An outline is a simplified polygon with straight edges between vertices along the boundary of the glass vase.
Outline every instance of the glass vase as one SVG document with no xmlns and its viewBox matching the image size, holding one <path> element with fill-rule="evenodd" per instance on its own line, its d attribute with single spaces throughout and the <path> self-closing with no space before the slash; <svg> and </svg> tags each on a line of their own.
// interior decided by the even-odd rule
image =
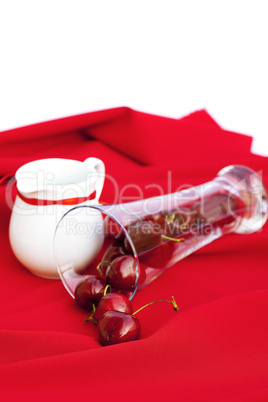
<svg viewBox="0 0 268 402">
<path fill-rule="evenodd" d="M 214 179 L 201 185 L 170 194 L 127 203 L 108 205 L 81 205 L 70 210 L 62 217 L 57 226 L 54 237 L 54 254 L 60 278 L 70 295 L 74 297 L 76 286 L 89 275 L 97 275 L 106 280 L 107 270 L 113 261 L 125 255 L 131 256 L 132 266 L 135 270 L 135 277 L 129 287 L 120 289 L 120 285 L 114 290 L 124 292 L 131 300 L 137 292 L 154 280 L 167 269 L 182 259 L 204 246 L 221 237 L 230 233 L 248 234 L 261 230 L 267 219 L 267 194 L 260 175 L 248 167 L 237 165 L 232 165 L 221 170 Z"/>
</svg>

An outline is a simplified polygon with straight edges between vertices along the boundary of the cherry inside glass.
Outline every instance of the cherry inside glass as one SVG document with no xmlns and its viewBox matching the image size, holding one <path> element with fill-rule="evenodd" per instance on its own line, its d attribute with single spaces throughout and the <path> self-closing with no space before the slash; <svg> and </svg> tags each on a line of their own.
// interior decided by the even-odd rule
<svg viewBox="0 0 268 402">
<path fill-rule="evenodd" d="M 75 207 L 63 216 L 57 226 L 54 238 L 54 253 L 59 273 L 64 285 L 72 297 L 79 282 L 91 274 L 102 275 L 105 279 L 105 270 L 110 263 L 120 255 L 131 255 L 135 261 L 136 267 L 135 285 L 130 291 L 125 292 L 131 301 L 135 293 L 154 280 L 167 269 L 196 250 L 225 235 L 232 232 L 243 234 L 248 234 L 261 229 L 267 219 L 267 194 L 259 174 L 244 166 L 230 166 L 219 172 L 216 178 L 209 182 L 175 193 L 143 200 L 122 204 L 111 205 L 81 206 Z"/>
</svg>

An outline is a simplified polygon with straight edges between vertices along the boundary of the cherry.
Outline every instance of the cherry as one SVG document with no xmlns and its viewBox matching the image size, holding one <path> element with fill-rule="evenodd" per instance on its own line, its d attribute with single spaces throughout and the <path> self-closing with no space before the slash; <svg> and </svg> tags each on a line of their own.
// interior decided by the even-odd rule
<svg viewBox="0 0 268 402">
<path fill-rule="evenodd" d="M 141 331 L 141 326 L 140 322 L 137 317 L 132 314 L 116 311 L 108 311 L 99 319 L 97 328 L 99 340 L 100 344 L 104 346 L 116 344 L 124 342 L 133 341 L 138 339 L 140 335 Z"/>
<path fill-rule="evenodd" d="M 237 218 L 239 208 L 238 206 L 238 202 L 235 196 L 234 196 L 230 194 L 221 194 L 219 195 L 218 195 L 224 215 L 225 215 L 220 221 L 218 224 L 222 227 L 227 225 L 228 226 L 234 224 Z"/>
<path fill-rule="evenodd" d="M 183 213 L 157 213 L 153 215 L 148 215 L 143 217 L 144 221 L 136 221 L 128 227 L 128 232 L 134 244 L 134 246 L 139 256 L 140 261 L 147 266 L 155 268 L 165 268 L 169 263 L 174 253 L 174 246 L 170 242 L 183 242 L 185 239 L 181 237 L 176 238 L 183 233 L 190 221 L 193 221 L 193 215 L 190 210 L 183 209 Z M 129 241 L 125 238 L 124 244 L 126 249 L 130 249 Z"/>
<path fill-rule="evenodd" d="M 182 207 L 177 211 L 165 212 L 161 212 L 149 215 L 143 217 L 143 221 L 152 221 L 155 223 L 154 228 L 158 228 L 161 232 L 163 238 L 165 236 L 172 237 L 176 237 L 186 231 L 186 232 L 190 230 L 191 225 L 195 222 L 195 213 L 188 208 Z"/>
<path fill-rule="evenodd" d="M 98 264 L 97 269 L 100 275 L 101 276 L 105 276 L 106 271 L 111 262 L 116 258 L 120 256 L 125 255 L 125 252 L 122 244 L 118 242 L 113 242 L 115 243 L 110 244 L 103 255 L 101 263 Z"/>
<path fill-rule="evenodd" d="M 222 228 L 227 227 L 227 229 L 234 225 L 237 217 L 238 209 L 238 203 L 236 197 L 230 194 L 217 194 L 206 200 L 202 203 L 200 202 L 193 205 L 191 209 L 195 212 L 196 220 L 196 225 L 198 229 L 198 233 L 205 234 L 209 234 L 212 229 L 212 225 L 216 225 Z M 210 230 L 204 230 L 210 226 Z"/>
<path fill-rule="evenodd" d="M 104 220 L 103 227 L 105 236 L 108 237 L 115 239 L 121 239 L 124 237 L 124 233 L 122 227 L 121 229 L 120 225 L 115 222 L 110 216 L 106 216 L 106 217 Z"/>
<path fill-rule="evenodd" d="M 124 295 L 120 293 L 108 293 L 102 297 L 98 304 L 95 311 L 92 316 L 93 320 L 97 322 L 98 322 L 100 318 L 104 315 L 104 313 L 111 310 L 114 311 L 118 311 L 131 314 L 133 313 L 133 310 L 132 305 L 129 299 Z"/>
<path fill-rule="evenodd" d="M 191 229 L 191 225 L 195 222 L 195 214 L 191 211 L 185 208 L 184 208 L 177 212 L 173 213 L 169 213 L 165 215 L 165 224 L 163 233 L 165 236 L 172 237 L 176 237 L 184 233 L 189 231 Z"/>
<path fill-rule="evenodd" d="M 112 288 L 124 291 L 124 290 L 129 291 L 133 291 L 135 287 L 136 279 L 136 262 L 133 256 L 129 255 L 123 255 L 125 256 L 120 256 L 114 259 L 108 267 L 106 271 L 106 282 L 112 286 Z"/>
<path fill-rule="evenodd" d="M 89 311 L 93 311 L 93 305 L 97 304 L 103 296 L 105 291 L 106 283 L 104 280 L 94 275 L 89 275 L 78 284 L 75 290 L 75 300 L 78 306 Z"/>
<path fill-rule="evenodd" d="M 157 224 L 158 224 L 160 228 L 165 225 L 165 214 L 164 214 L 160 212 L 156 212 L 156 213 L 144 216 L 142 219 L 144 221 L 152 221 Z"/>
<path fill-rule="evenodd" d="M 197 215 L 197 217 L 202 218 L 207 222 L 211 223 L 222 218 L 225 215 L 230 215 L 233 221 L 232 213 L 236 212 L 238 207 L 237 201 L 235 197 L 229 194 L 217 194 L 208 199 L 205 200 L 204 203 L 200 202 L 193 206 Z"/>
<path fill-rule="evenodd" d="M 174 237 L 175 237 L 181 233 L 181 227 L 184 223 L 184 220 L 180 214 L 176 213 L 167 213 L 164 218 L 164 222 L 165 222 L 163 227 L 162 232 L 165 236 Z"/>
<path fill-rule="evenodd" d="M 139 339 L 141 331 L 141 325 L 139 319 L 134 315 L 139 312 L 143 309 L 152 304 L 160 302 L 164 302 L 171 303 L 173 307 L 176 312 L 178 311 L 178 307 L 175 301 L 174 297 L 172 297 L 172 301 L 160 300 L 149 303 L 142 307 L 132 314 L 130 313 L 115 311 L 110 310 L 105 312 L 99 320 L 97 328 L 99 340 L 100 344 L 104 346 L 125 342 L 132 341 Z"/>
<path fill-rule="evenodd" d="M 168 241 L 166 238 L 164 242 L 164 240 L 156 247 L 143 253 L 139 256 L 139 261 L 146 266 L 158 269 L 162 269 L 167 267 L 174 253 L 174 241 Z M 139 276 L 139 286 L 141 282 Z"/>
<path fill-rule="evenodd" d="M 128 228 L 128 233 L 131 239 L 138 254 L 155 247 L 160 243 L 161 239 L 161 228 L 159 224 L 149 220 L 147 221 L 138 221 L 132 224 Z M 131 247 L 126 237 L 125 239 L 124 243 L 126 250 L 131 250 Z"/>
</svg>

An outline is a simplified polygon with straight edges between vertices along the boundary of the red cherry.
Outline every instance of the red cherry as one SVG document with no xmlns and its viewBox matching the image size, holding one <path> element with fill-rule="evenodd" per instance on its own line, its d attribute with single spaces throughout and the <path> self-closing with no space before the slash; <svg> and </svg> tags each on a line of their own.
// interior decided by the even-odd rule
<svg viewBox="0 0 268 402">
<path fill-rule="evenodd" d="M 196 220 L 196 228 L 198 233 L 207 235 L 211 233 L 212 225 L 217 226 L 228 231 L 230 229 L 235 225 L 238 214 L 238 203 L 236 197 L 230 194 L 218 194 L 211 197 L 212 198 L 205 199 L 203 203 L 201 202 L 197 203 L 192 206 L 192 210 L 195 212 Z"/>
<path fill-rule="evenodd" d="M 160 212 L 155 213 L 150 215 L 147 215 L 143 217 L 142 218 L 143 221 L 152 221 L 160 226 L 158 227 L 161 228 L 165 223 L 165 215 L 162 213 Z"/>
<path fill-rule="evenodd" d="M 174 244 L 173 246 L 174 241 L 162 240 L 160 244 L 153 249 L 147 251 L 143 253 L 139 256 L 139 261 L 146 266 L 158 269 L 162 269 L 167 267 L 174 253 Z M 139 280 L 139 285 L 140 283 L 140 278 Z"/>
<path fill-rule="evenodd" d="M 129 291 L 133 291 L 135 287 L 136 279 L 136 262 L 134 258 L 130 255 L 126 255 L 115 258 L 108 267 L 106 273 L 106 279 L 107 283 L 111 285 L 112 288 L 124 291 L 124 290 Z"/>
<path fill-rule="evenodd" d="M 141 327 L 140 323 L 135 314 L 139 312 L 145 308 L 151 305 L 156 303 L 163 302 L 172 304 L 173 308 L 177 313 L 178 307 L 176 302 L 173 296 L 171 301 L 166 300 L 162 300 L 154 301 L 143 306 L 136 311 L 132 314 L 124 312 L 114 311 L 110 310 L 105 312 L 99 320 L 97 328 L 100 343 L 104 346 L 130 341 L 136 340 L 140 337 Z"/>
<path fill-rule="evenodd" d="M 97 268 L 101 276 L 105 276 L 106 271 L 111 262 L 116 258 L 120 256 L 125 255 L 125 252 L 122 244 L 118 242 L 113 242 L 115 243 L 110 244 L 106 250 L 102 258 L 102 260 L 100 264 L 98 264 L 98 268 Z"/>
<path fill-rule="evenodd" d="M 106 284 L 104 280 L 98 277 L 93 275 L 89 275 L 83 280 L 78 284 L 75 290 L 75 300 L 78 306 L 89 311 L 92 311 L 93 305 L 97 304 L 102 297 L 103 297 Z"/>
<path fill-rule="evenodd" d="M 181 207 L 178 211 L 157 213 L 143 217 L 143 221 L 152 221 L 154 224 L 154 229 L 158 228 L 161 232 L 161 234 L 170 237 L 176 237 L 186 231 L 190 230 L 191 226 L 195 221 L 195 215 L 189 208 Z"/>
<path fill-rule="evenodd" d="M 239 211 L 238 202 L 235 196 L 234 196 L 230 194 L 220 194 L 222 195 L 218 195 L 224 215 L 222 218 L 220 218 L 218 222 L 216 222 L 217 225 L 223 228 L 224 227 L 230 228 L 234 226 L 237 219 L 239 215 L 238 213 Z"/>
<path fill-rule="evenodd" d="M 176 237 L 186 232 L 187 233 L 191 228 L 191 227 L 195 222 L 195 215 L 191 210 L 184 208 L 180 208 L 180 212 L 170 213 L 165 215 L 165 225 L 163 234 L 169 237 Z"/>
<path fill-rule="evenodd" d="M 119 224 L 116 223 L 111 217 L 107 216 L 106 217 L 103 224 L 104 232 L 105 236 L 114 239 L 121 239 L 124 237 L 124 233 L 122 229 Z"/>
<path fill-rule="evenodd" d="M 103 346 L 111 345 L 120 343 L 125 342 L 137 340 L 140 336 L 141 328 L 140 322 L 137 317 L 131 314 L 126 313 L 117 311 L 108 311 L 99 319 L 97 329 L 98 333 L 99 341 Z"/>
<path fill-rule="evenodd" d="M 237 212 L 238 206 L 236 198 L 232 195 L 228 194 L 219 194 L 215 195 L 208 199 L 205 199 L 203 203 L 199 202 L 192 207 L 195 211 L 197 217 L 203 219 L 205 222 L 212 223 L 230 214 L 231 220 L 233 220 L 233 213 Z"/>
<path fill-rule="evenodd" d="M 100 318 L 104 315 L 104 313 L 111 310 L 114 311 L 118 311 L 131 314 L 133 313 L 133 309 L 131 303 L 127 297 L 125 295 L 117 293 L 108 293 L 104 296 L 103 296 L 98 305 L 93 315 L 93 319 L 98 322 Z"/>
<path fill-rule="evenodd" d="M 139 221 L 135 222 L 128 227 L 128 233 L 133 243 L 137 253 L 138 254 L 142 253 L 148 250 L 153 248 L 159 244 L 161 240 L 161 228 L 160 224 L 149 220 L 144 221 Z M 124 245 L 127 250 L 131 250 L 131 247 L 126 237 L 125 239 Z"/>
</svg>

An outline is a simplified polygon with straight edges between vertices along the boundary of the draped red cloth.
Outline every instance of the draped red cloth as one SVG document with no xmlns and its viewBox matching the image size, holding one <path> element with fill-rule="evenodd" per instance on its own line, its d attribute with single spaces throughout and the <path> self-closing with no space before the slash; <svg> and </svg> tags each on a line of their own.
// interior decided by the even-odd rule
<svg viewBox="0 0 268 402">
<path fill-rule="evenodd" d="M 156 304 L 139 313 L 142 329 L 141 340 L 102 348 L 98 343 L 94 324 L 84 322 L 85 312 L 78 308 L 59 281 L 43 279 L 32 275 L 17 261 L 10 248 L 8 237 L 8 225 L 11 212 L 6 200 L 7 180 L 3 179 L 0 188 L 1 241 L 0 322 L 0 392 L 2 401 L 60 401 L 101 400 L 134 401 L 141 400 L 158 401 L 169 400 L 194 401 L 268 401 L 268 224 L 259 232 L 249 235 L 228 235 L 207 246 L 173 266 L 134 297 L 133 304 L 134 310 L 151 300 L 170 299 L 173 294 L 181 310 L 177 314 L 166 304 Z M 106 202 L 116 202 L 115 181 L 119 187 L 119 195 L 126 201 L 140 197 L 140 189 L 144 198 L 159 194 L 159 185 L 167 193 L 187 185 L 197 185 L 214 178 L 220 169 L 231 164 L 242 164 L 262 172 L 264 182 L 268 184 L 268 158 L 250 154 L 252 138 L 223 130 L 205 111 L 198 111 L 182 119 L 165 118 L 134 111 L 123 107 L 80 115 L 6 131 L 0 134 L 0 176 L 13 175 L 21 165 L 35 159 L 57 157 L 81 160 L 94 156 L 103 159 L 108 173 L 101 199 Z"/>
</svg>

